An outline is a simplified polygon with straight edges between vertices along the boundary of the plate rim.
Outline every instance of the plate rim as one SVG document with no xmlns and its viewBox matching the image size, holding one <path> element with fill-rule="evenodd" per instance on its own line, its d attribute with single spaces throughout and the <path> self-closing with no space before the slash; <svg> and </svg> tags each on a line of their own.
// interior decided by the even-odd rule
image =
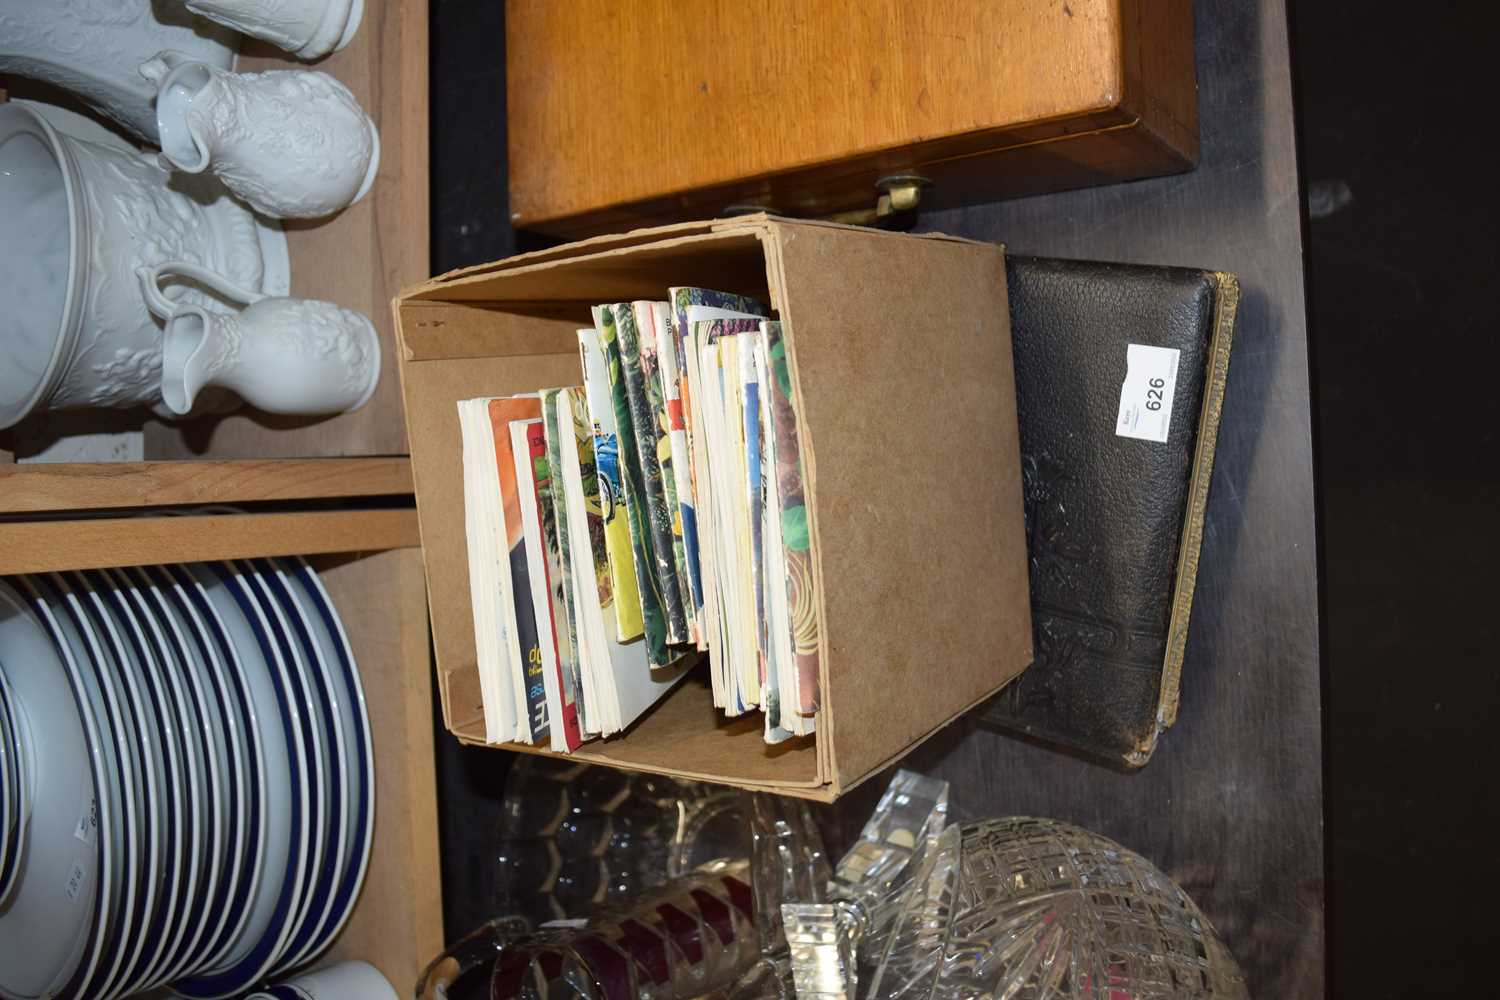
<svg viewBox="0 0 1500 1000">
<path fill-rule="evenodd" d="M 226 564 L 268 612 L 267 618 L 283 653 L 289 655 L 294 692 L 304 710 L 304 734 L 307 738 L 312 775 L 310 782 L 308 853 L 304 855 L 303 883 L 285 933 L 275 949 L 270 965 L 263 975 L 273 974 L 286 951 L 299 937 L 323 885 L 323 873 L 328 865 L 327 850 L 334 809 L 332 789 L 333 753 L 327 742 L 319 709 L 327 706 L 327 692 L 314 676 L 314 669 L 308 665 L 305 651 L 283 606 L 251 561 L 235 560 Z"/>
<path fill-rule="evenodd" d="M 104 739 L 71 644 L 55 618 L 50 603 L 51 594 L 45 580 L 26 576 L 0 579 L 0 592 L 9 591 L 9 597 L 39 625 L 43 636 L 52 647 L 62 668 L 84 738 L 84 753 L 93 787 L 91 797 L 96 825 L 94 833 L 95 863 L 93 897 L 90 916 L 80 922 L 76 954 L 65 960 L 64 968 L 54 972 L 50 984 L 38 996 L 52 995 L 76 979 L 81 971 L 92 972 L 92 965 L 97 964 L 96 941 L 98 926 L 110 904 L 113 879 L 111 873 L 115 861 L 113 842 L 100 820 L 108 811 L 110 786 L 106 779 L 109 765 L 104 746 Z M 19 583 L 25 593 L 15 588 L 14 583 Z"/>
<path fill-rule="evenodd" d="M 160 783 L 164 775 L 159 773 L 150 749 L 159 743 L 159 726 L 155 731 L 148 716 L 156 711 L 140 688 L 145 669 L 139 658 L 142 651 L 132 642 L 129 633 L 120 631 L 122 622 L 109 605 L 110 588 L 96 571 L 75 571 L 67 575 L 75 583 L 74 596 L 82 590 L 93 615 L 106 628 L 108 645 L 114 652 L 112 679 L 125 696 L 125 704 L 134 723 L 126 732 L 134 738 L 136 776 L 141 789 L 139 837 L 132 839 L 132 854 L 138 864 L 133 872 L 127 871 L 127 878 L 133 877 L 132 898 L 134 905 L 124 929 L 115 939 L 123 944 L 114 958 L 114 965 L 100 989 L 101 995 L 125 995 L 147 945 L 146 926 L 156 903 L 157 887 L 151 875 L 159 866 L 166 833 L 158 827 L 161 814 Z"/>
<path fill-rule="evenodd" d="M 219 758 L 218 746 L 220 739 L 229 748 L 231 739 L 220 717 L 224 714 L 211 684 L 196 659 L 195 647 L 208 639 L 199 635 L 200 627 L 189 599 L 176 592 L 176 580 L 159 566 L 135 567 L 183 647 L 179 671 L 189 696 L 184 699 L 193 723 L 193 743 L 199 755 L 199 781 L 194 798 L 197 825 L 193 833 L 198 848 L 189 856 L 189 884 L 194 887 L 180 913 L 181 928 L 160 976 L 166 982 L 197 962 L 210 921 L 202 917 L 205 910 L 212 905 L 220 879 L 212 860 L 222 855 L 230 841 L 230 803 L 236 800 L 236 787 L 228 770 L 228 762 Z M 220 809 L 219 800 L 227 804 Z"/>
<path fill-rule="evenodd" d="M 222 910 L 217 920 L 207 919 L 194 937 L 190 950 L 168 980 L 197 975 L 221 960 L 241 935 L 251 915 L 250 902 L 259 890 L 268 822 L 266 792 L 267 767 L 261 742 L 260 721 L 244 672 L 244 661 L 212 598 L 190 565 L 178 564 L 154 567 L 167 582 L 172 603 L 189 624 L 197 649 L 206 659 L 190 659 L 189 668 L 212 703 L 224 746 L 223 758 L 216 760 L 233 803 L 219 816 L 226 836 L 216 856 L 220 867 L 211 874 L 201 908 Z"/>
<path fill-rule="evenodd" d="M 275 562 L 288 564 L 293 572 L 284 574 L 297 581 L 323 620 L 333 641 L 342 676 L 348 688 L 359 738 L 356 757 L 365 794 L 357 813 L 356 836 L 363 835 L 354 846 L 352 861 L 336 893 L 336 908 L 342 902 L 342 911 L 313 939 L 302 953 L 294 957 L 289 968 L 313 958 L 327 948 L 347 924 L 362 889 L 372 853 L 377 805 L 377 788 L 375 777 L 373 738 L 365 692 L 351 644 L 338 611 L 315 569 L 302 557 Z M 300 599 L 304 595 L 292 588 L 293 595 Z"/>
<path fill-rule="evenodd" d="M 157 880 L 161 891 L 141 930 L 144 940 L 152 942 L 129 970 L 121 990 L 127 995 L 143 991 L 160 969 L 176 942 L 170 929 L 184 901 L 183 884 L 189 861 L 186 848 L 186 812 L 190 801 L 193 772 L 181 708 L 182 695 L 170 681 L 167 659 L 171 656 L 168 640 L 137 585 L 120 569 L 102 568 L 94 573 L 107 585 L 105 601 L 134 630 L 147 657 L 142 663 L 142 677 L 155 708 L 159 740 L 165 752 L 163 761 L 165 781 L 159 814 L 164 829 Z"/>
<path fill-rule="evenodd" d="M 333 910 L 336 892 L 347 864 L 345 840 L 349 834 L 352 805 L 351 778 L 345 770 L 343 723 L 335 677 L 324 659 L 322 646 L 304 608 L 297 601 L 296 596 L 270 560 L 248 560 L 245 564 L 260 585 L 280 607 L 303 647 L 305 687 L 315 690 L 323 714 L 314 716 L 314 722 L 325 727 L 327 768 L 330 783 L 321 799 L 328 805 L 329 822 L 324 825 L 324 854 L 315 874 L 314 884 L 306 890 L 306 908 L 271 971 L 273 977 L 294 963 L 318 935 Z"/>
<path fill-rule="evenodd" d="M 221 563 L 187 564 L 185 568 L 209 575 L 225 592 L 244 618 L 266 661 L 266 669 L 271 678 L 288 753 L 288 767 L 291 778 L 290 821 L 292 826 L 285 873 L 279 886 L 270 921 L 248 952 L 228 968 L 202 973 L 172 983 L 172 990 L 191 1000 L 217 1000 L 243 991 L 264 976 L 284 941 L 291 922 L 289 911 L 301 892 L 305 866 L 302 859 L 309 845 L 310 828 L 306 806 L 311 793 L 308 776 L 302 771 L 305 759 L 303 726 L 285 661 L 270 635 L 270 626 L 253 595 L 239 585 L 237 577 Z"/>
<path fill-rule="evenodd" d="M 0 871 L 0 908 L 19 882 L 20 863 L 26 847 L 27 810 L 29 795 L 21 783 L 28 778 L 21 765 L 22 724 L 15 705 L 4 661 L 0 659 L 0 755 L 4 756 L 6 776 L 0 813 Z"/>
<path fill-rule="evenodd" d="M 102 656 L 93 661 L 97 682 L 104 694 L 116 740 L 116 767 L 121 771 L 122 785 L 130 796 L 124 809 L 116 812 L 112 824 L 107 813 L 100 812 L 101 827 L 124 821 L 119 829 L 124 843 L 121 898 L 112 912 L 113 919 L 102 943 L 108 968 L 83 981 L 76 990 L 80 996 L 111 996 L 128 947 L 119 947 L 133 932 L 136 914 L 143 902 L 138 901 L 145 839 L 142 829 L 148 829 L 151 809 L 145 764 L 142 753 L 141 722 L 129 690 L 128 671 L 119 664 L 123 646 L 112 621 L 87 607 L 97 599 L 79 572 L 50 574 L 64 588 L 64 598 L 73 616 L 75 629 L 95 643 Z"/>
</svg>

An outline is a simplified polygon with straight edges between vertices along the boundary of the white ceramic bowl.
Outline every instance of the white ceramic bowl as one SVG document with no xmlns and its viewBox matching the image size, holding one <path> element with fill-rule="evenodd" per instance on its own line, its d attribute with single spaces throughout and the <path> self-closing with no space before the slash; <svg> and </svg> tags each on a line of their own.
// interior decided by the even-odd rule
<svg viewBox="0 0 1500 1000">
<path fill-rule="evenodd" d="M 314 972 L 306 973 L 261 992 L 252 994 L 246 1000 L 399 1000 L 388 980 L 375 967 L 364 961 L 344 961 Z"/>
</svg>

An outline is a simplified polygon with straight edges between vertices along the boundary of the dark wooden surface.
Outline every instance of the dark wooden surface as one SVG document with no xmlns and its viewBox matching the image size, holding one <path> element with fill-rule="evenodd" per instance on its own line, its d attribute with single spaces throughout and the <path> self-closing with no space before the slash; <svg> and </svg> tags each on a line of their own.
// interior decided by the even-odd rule
<svg viewBox="0 0 1500 1000">
<path fill-rule="evenodd" d="M 1256 998 L 1314 998 L 1324 994 L 1322 761 L 1316 564 L 1306 319 L 1287 25 L 1281 0 L 1196 0 L 1202 163 L 1193 174 L 921 215 L 918 228 L 1004 241 L 1014 252 L 1172 264 L 1234 271 L 1244 289 L 1183 680 L 1180 718 L 1143 771 L 1127 775 L 988 731 L 974 718 L 956 724 L 905 763 L 950 779 L 960 817 L 1023 814 L 1054 816 L 1101 831 L 1158 862 L 1199 901 L 1240 959 Z M 434 270 L 495 259 L 536 243 L 509 228 L 506 201 L 503 55 L 493 41 L 503 35 L 503 6 L 484 0 L 436 0 L 433 6 Z M 439 740 L 446 928 L 450 939 L 491 913 L 494 895 L 493 838 L 508 754 L 464 748 Z M 840 803 L 833 832 L 856 832 L 884 783 L 875 778 Z"/>
<path fill-rule="evenodd" d="M 1005 242 L 1014 252 L 1182 265 L 1233 271 L 1243 290 L 1182 685 L 1181 717 L 1142 772 L 1124 774 L 988 731 L 969 719 L 906 762 L 951 780 L 960 816 L 1028 814 L 1057 817 L 1101 832 L 1159 862 L 1199 902 L 1242 962 L 1256 998 L 1312 998 L 1324 994 L 1324 879 L 1318 609 L 1303 252 L 1286 17 L 1280 0 L 1198 0 L 1197 14 L 1202 160 L 1189 175 L 922 215 L 919 228 Z M 865 815 L 879 787 L 870 787 L 840 808 L 850 818 Z"/>
</svg>

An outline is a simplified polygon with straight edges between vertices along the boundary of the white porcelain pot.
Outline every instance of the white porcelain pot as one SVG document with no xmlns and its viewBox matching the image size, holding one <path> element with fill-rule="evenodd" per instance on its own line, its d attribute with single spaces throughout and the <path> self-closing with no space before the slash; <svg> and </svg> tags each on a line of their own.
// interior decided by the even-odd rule
<svg viewBox="0 0 1500 1000">
<path fill-rule="evenodd" d="M 191 411 L 198 393 L 209 385 L 232 390 L 261 411 L 278 414 L 323 415 L 357 409 L 369 399 L 379 379 L 381 354 L 378 336 L 368 317 L 326 301 L 266 296 L 236 286 L 215 273 L 187 262 L 173 261 L 140 270 L 143 293 L 152 311 L 165 321 L 160 393 L 167 408 L 180 415 Z M 161 286 L 164 278 L 185 278 L 246 306 L 237 314 L 223 314 L 166 297 Z"/>
<path fill-rule="evenodd" d="M 232 28 L 241 33 L 264 40 L 303 59 L 313 60 L 343 48 L 351 41 L 361 22 L 364 6 L 363 0 L 186 0 L 187 8 L 199 15 Z"/>
<path fill-rule="evenodd" d="M 166 48 L 181 52 L 188 58 L 226 69 L 231 67 L 240 38 L 228 29 L 195 17 L 179 6 L 154 0 L 0 0 L 0 75 L 12 74 L 54 84 L 74 93 L 140 137 L 156 141 L 155 87 L 138 73 L 140 63 Z"/>
<path fill-rule="evenodd" d="M 160 399 L 161 331 L 139 292 L 138 269 L 170 260 L 185 260 L 229 276 L 236 284 L 266 291 L 284 291 L 287 283 L 285 237 L 267 227 L 220 189 L 195 194 L 170 179 L 152 157 L 97 129 L 86 139 L 55 125 L 65 113 L 16 100 L 0 106 L 0 216 L 6 235 L 0 243 L 0 375 L 0 430 L 13 425 L 35 410 L 151 404 Z M 194 289 L 191 300 L 209 307 L 212 297 Z"/>
<path fill-rule="evenodd" d="M 251 994 L 246 1000 L 398 1000 L 397 995 L 387 979 L 370 964 L 362 961 L 344 961 L 315 972 L 304 974 L 263 991 Z"/>
<path fill-rule="evenodd" d="M 363 197 L 373 184 L 379 161 L 378 131 L 349 90 L 332 76 L 311 70 L 276 70 L 263 73 L 233 73 L 165 51 L 141 67 L 142 74 L 158 82 L 157 117 L 163 164 L 191 174 L 209 169 L 257 211 L 276 218 L 317 218 L 336 212 Z"/>
</svg>

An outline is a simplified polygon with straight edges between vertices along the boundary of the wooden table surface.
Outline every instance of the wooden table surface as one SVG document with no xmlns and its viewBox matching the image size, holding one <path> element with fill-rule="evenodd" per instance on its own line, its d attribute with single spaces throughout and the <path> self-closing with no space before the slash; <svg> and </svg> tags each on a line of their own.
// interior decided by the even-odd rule
<svg viewBox="0 0 1500 1000">
<path fill-rule="evenodd" d="M 1322 997 L 1324 978 L 1324 884 L 1319 639 L 1308 355 L 1301 223 L 1286 15 L 1280 0 L 1197 0 L 1196 9 L 1202 151 L 1199 169 L 1183 176 L 925 214 L 918 228 L 1004 242 L 1017 253 L 1183 265 L 1233 271 L 1243 288 L 1182 683 L 1181 715 L 1143 771 L 1125 774 L 1001 735 L 970 719 L 923 748 L 905 763 L 952 780 L 959 816 L 1027 814 L 1058 817 L 1101 832 L 1159 862 L 1198 901 L 1242 963 L 1256 998 Z M 882 782 L 873 782 L 840 808 L 850 818 L 865 816 Z"/>
</svg>

